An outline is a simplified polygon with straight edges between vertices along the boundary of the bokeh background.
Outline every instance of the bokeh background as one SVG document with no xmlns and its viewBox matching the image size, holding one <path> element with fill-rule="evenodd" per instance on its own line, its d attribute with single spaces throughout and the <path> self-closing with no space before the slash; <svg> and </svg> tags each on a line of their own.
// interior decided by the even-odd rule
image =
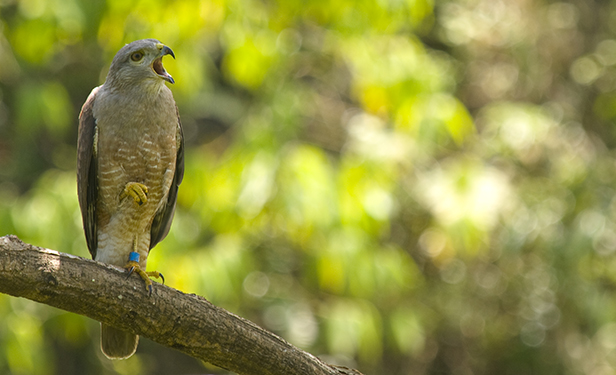
<svg viewBox="0 0 616 375">
<path fill-rule="evenodd" d="M 355 367 L 367 375 L 448 374 L 574 374 L 607 375 L 616 373 L 616 33 L 616 1 L 478 0 L 181 0 L 0 0 L 0 235 L 12 233 L 33 244 L 88 258 L 76 196 L 75 162 L 78 111 L 92 88 L 103 82 L 110 62 L 118 48 L 134 40 L 153 36 L 173 48 L 178 59 L 165 58 L 165 66 L 177 81 L 171 86 L 180 110 L 186 138 L 186 173 L 171 234 L 152 251 L 147 266 L 162 272 L 170 286 L 199 295 L 272 331 L 329 362 Z M 143 339 L 135 357 L 113 363 L 100 355 L 98 322 L 29 301 L 0 295 L 0 374 L 224 374 L 228 373 Z"/>
</svg>

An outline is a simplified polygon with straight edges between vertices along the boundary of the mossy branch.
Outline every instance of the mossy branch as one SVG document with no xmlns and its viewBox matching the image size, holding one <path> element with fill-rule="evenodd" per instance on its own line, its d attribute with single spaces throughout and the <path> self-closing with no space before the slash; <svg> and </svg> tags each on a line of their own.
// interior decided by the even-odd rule
<svg viewBox="0 0 616 375">
<path fill-rule="evenodd" d="M 167 286 L 157 284 L 151 297 L 144 290 L 142 281 L 138 276 L 127 278 L 123 270 L 95 261 L 26 244 L 14 236 L 0 237 L 0 292 L 42 303 L 67 311 L 82 315 L 148 338 L 162 345 L 176 349 L 196 358 L 240 374 L 255 375 L 286 375 L 291 374 L 314 375 L 362 375 L 355 370 L 329 365 L 314 356 L 295 347 L 279 337 L 259 327 L 253 323 L 212 304 L 200 296 L 183 293 Z"/>
</svg>

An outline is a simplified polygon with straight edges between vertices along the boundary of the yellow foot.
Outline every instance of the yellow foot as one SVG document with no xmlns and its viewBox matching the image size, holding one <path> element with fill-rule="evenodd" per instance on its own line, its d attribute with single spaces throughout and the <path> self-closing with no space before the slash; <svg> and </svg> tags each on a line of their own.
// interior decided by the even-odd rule
<svg viewBox="0 0 616 375">
<path fill-rule="evenodd" d="M 120 200 L 130 196 L 134 199 L 135 203 L 140 206 L 147 202 L 148 187 L 143 184 L 135 182 L 130 182 L 126 184 L 120 196 Z"/>
<path fill-rule="evenodd" d="M 152 293 L 152 282 L 149 277 L 161 278 L 164 285 L 164 277 L 160 272 L 156 271 L 151 271 L 147 272 L 141 269 L 137 261 L 129 261 L 126 267 L 128 271 L 128 278 L 134 272 L 136 273 L 144 280 L 146 289 L 149 295 L 153 294 Z"/>
</svg>

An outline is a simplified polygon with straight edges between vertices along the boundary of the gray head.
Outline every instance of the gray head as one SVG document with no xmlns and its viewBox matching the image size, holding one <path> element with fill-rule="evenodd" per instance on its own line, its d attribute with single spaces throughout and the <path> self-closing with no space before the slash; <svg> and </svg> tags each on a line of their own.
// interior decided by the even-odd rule
<svg viewBox="0 0 616 375">
<path fill-rule="evenodd" d="M 126 45 L 119 50 L 115 56 L 110 67 L 107 77 L 106 84 L 117 86 L 133 85 L 144 82 L 155 83 L 161 84 L 163 79 L 173 84 L 175 80 L 165 70 L 162 63 L 162 57 L 166 55 L 170 55 L 175 58 L 173 51 L 156 39 L 141 39 Z"/>
</svg>

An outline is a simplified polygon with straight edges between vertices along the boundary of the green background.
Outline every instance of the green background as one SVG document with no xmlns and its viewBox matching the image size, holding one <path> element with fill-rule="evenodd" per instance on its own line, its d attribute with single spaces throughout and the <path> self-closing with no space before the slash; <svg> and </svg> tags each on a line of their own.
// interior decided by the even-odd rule
<svg viewBox="0 0 616 375">
<path fill-rule="evenodd" d="M 36 245 L 88 257 L 76 195 L 75 161 L 78 113 L 90 90 L 103 82 L 112 56 L 127 42 L 152 36 L 172 47 L 178 59 L 165 58 L 166 69 L 177 81 L 171 87 L 179 107 L 186 137 L 186 170 L 170 235 L 152 251 L 148 266 L 163 273 L 169 286 L 201 296 L 256 323 L 329 362 L 357 368 L 367 375 L 446 374 L 578 374 L 607 375 L 616 373 L 616 158 L 616 1 L 430 0 L 261 0 L 162 1 L 109 0 L 0 0 L 0 235 L 13 234 Z M 131 360 L 111 362 L 100 354 L 98 322 L 22 299 L 0 295 L 0 374 L 180 374 L 227 373 L 144 339 Z"/>
</svg>

